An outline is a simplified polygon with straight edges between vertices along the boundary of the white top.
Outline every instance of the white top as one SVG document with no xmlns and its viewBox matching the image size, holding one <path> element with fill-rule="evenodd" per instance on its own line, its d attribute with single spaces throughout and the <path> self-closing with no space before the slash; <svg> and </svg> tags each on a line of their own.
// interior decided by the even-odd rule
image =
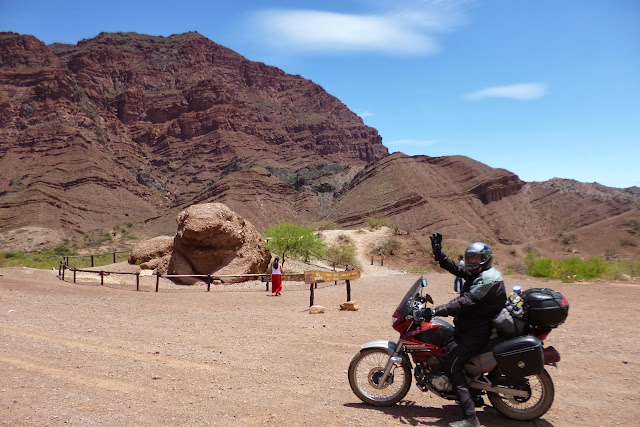
<svg viewBox="0 0 640 427">
<path fill-rule="evenodd" d="M 277 268 L 274 268 L 272 264 L 272 274 L 282 275 L 282 269 L 280 263 Z"/>
</svg>

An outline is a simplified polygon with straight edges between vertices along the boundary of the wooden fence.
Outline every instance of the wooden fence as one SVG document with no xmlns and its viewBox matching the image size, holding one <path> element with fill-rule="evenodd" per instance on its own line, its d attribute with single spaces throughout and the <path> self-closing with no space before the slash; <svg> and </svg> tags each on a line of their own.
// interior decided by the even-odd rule
<svg viewBox="0 0 640 427">
<path fill-rule="evenodd" d="M 315 290 L 319 282 L 327 282 L 334 281 L 336 285 L 338 281 L 346 280 L 347 301 L 351 301 L 351 287 L 350 281 L 360 277 L 360 270 L 348 270 L 346 271 L 306 271 L 302 273 L 284 275 L 283 281 L 299 281 L 304 282 L 310 285 L 310 306 L 314 305 Z M 266 273 L 258 274 L 212 275 L 213 274 L 174 275 L 156 273 L 155 292 L 159 292 L 160 278 L 174 279 L 175 278 L 194 278 L 202 280 L 206 285 L 206 291 L 209 292 L 211 288 L 211 284 L 216 280 L 222 280 L 225 278 L 246 278 L 250 280 L 260 280 L 266 283 L 266 289 L 268 292 L 270 280 L 270 274 Z M 77 276 L 77 272 L 98 274 L 100 277 L 101 286 L 104 286 L 104 277 L 111 275 L 126 275 L 135 276 L 136 286 L 136 291 L 140 291 L 140 272 L 118 272 L 99 270 L 93 270 L 81 269 L 69 267 L 66 258 L 64 262 L 60 262 L 58 276 L 65 282 L 68 272 L 73 273 L 73 283 L 76 283 Z"/>
<path fill-rule="evenodd" d="M 109 252 L 102 254 L 78 255 L 66 256 L 64 256 L 64 263 L 68 268 L 69 266 L 69 259 L 72 258 L 90 258 L 91 266 L 92 267 L 94 267 L 94 259 L 97 257 L 108 255 L 112 255 L 113 259 L 113 263 L 116 263 L 116 254 L 127 253 L 131 252 L 129 251 L 116 251 L 112 252 Z"/>
</svg>

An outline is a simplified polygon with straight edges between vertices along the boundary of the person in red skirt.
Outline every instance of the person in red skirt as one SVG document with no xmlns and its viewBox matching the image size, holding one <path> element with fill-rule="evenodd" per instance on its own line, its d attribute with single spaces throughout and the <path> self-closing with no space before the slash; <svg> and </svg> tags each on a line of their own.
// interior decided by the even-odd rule
<svg viewBox="0 0 640 427">
<path fill-rule="evenodd" d="M 271 270 L 272 292 L 277 296 L 281 296 L 282 286 L 282 276 L 284 273 L 282 267 L 279 263 L 279 257 L 276 257 L 272 265 Z"/>
</svg>

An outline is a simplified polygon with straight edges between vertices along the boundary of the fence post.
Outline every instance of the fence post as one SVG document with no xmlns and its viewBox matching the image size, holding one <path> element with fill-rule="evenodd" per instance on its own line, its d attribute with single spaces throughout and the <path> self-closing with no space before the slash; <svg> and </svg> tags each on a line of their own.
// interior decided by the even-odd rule
<svg viewBox="0 0 640 427">
<path fill-rule="evenodd" d="M 113 262 L 115 265 L 116 261 L 116 253 L 114 250 L 113 255 Z"/>
<path fill-rule="evenodd" d="M 155 292 L 158 292 L 159 286 L 159 280 L 161 275 L 158 271 L 156 274 L 157 275 L 156 284 L 156 288 Z"/>
<path fill-rule="evenodd" d="M 211 285 L 212 281 L 212 278 L 210 274 L 208 274 L 207 277 L 207 292 L 211 291 L 210 290 Z"/>
<path fill-rule="evenodd" d="M 105 285 L 104 284 L 104 271 L 100 271 L 101 282 L 101 286 Z"/>
<path fill-rule="evenodd" d="M 94 267 L 94 255 L 91 255 L 91 267 Z"/>
<path fill-rule="evenodd" d="M 139 291 L 139 279 L 140 273 L 138 272 L 136 272 L 136 290 Z"/>
<path fill-rule="evenodd" d="M 351 301 L 351 289 L 350 280 L 346 280 L 347 298 L 347 302 Z"/>
<path fill-rule="evenodd" d="M 311 283 L 310 286 L 310 307 L 314 305 L 314 283 Z"/>
<path fill-rule="evenodd" d="M 62 271 L 62 279 L 64 282 L 65 276 L 65 272 L 66 266 L 63 266 Z"/>
<path fill-rule="evenodd" d="M 76 271 L 74 268 L 73 273 L 73 283 L 76 283 Z"/>
</svg>

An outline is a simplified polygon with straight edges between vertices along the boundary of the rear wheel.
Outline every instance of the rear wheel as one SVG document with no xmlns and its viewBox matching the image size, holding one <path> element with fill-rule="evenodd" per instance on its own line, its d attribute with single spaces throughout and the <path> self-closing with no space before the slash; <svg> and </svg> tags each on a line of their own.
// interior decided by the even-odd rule
<svg viewBox="0 0 640 427">
<path fill-rule="evenodd" d="M 516 420 L 532 420 L 540 417 L 546 413 L 550 408 L 554 399 L 554 386 L 551 377 L 544 369 L 540 374 L 527 377 L 519 384 L 512 387 L 521 390 L 529 391 L 529 397 L 522 397 L 508 396 L 498 393 L 488 392 L 488 397 L 494 408 L 507 417 Z"/>
<path fill-rule="evenodd" d="M 350 385 L 353 391 L 363 402 L 375 406 L 391 406 L 401 400 L 408 393 L 411 383 L 411 369 L 406 363 L 394 364 L 385 383 L 379 386 L 378 381 L 383 376 L 386 364 L 390 356 L 383 348 L 364 349 L 356 354 L 349 365 L 348 376 Z"/>
</svg>

